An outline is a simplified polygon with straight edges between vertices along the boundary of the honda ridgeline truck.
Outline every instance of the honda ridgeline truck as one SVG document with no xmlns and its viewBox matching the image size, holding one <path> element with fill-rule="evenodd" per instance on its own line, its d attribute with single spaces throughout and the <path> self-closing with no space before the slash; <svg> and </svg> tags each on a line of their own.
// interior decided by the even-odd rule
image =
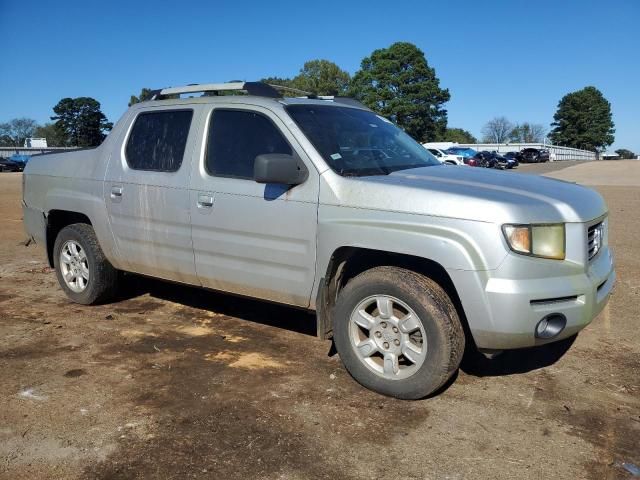
<svg viewBox="0 0 640 480">
<path fill-rule="evenodd" d="M 615 271 L 608 243 L 608 209 L 598 192 L 574 184 L 535 176 L 443 165 L 424 148 L 389 121 L 349 98 L 283 98 L 278 90 L 266 84 L 251 82 L 187 86 L 157 91 L 152 100 L 131 106 L 99 148 L 34 157 L 24 170 L 23 219 L 29 236 L 44 247 L 62 288 L 72 301 L 89 305 L 107 301 L 116 291 L 120 270 L 316 311 L 318 336 L 332 339 L 347 370 L 360 384 L 384 394 L 407 399 L 421 398 L 440 388 L 458 368 L 466 344 L 487 352 L 542 345 L 575 335 L 602 310 L 614 285 Z M 197 92 L 206 92 L 196 98 L 175 98 Z"/>
</svg>

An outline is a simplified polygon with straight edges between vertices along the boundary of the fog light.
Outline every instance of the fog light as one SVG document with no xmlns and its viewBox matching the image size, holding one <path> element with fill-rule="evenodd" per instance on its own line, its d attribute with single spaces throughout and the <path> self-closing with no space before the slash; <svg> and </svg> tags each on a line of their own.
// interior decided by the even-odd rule
<svg viewBox="0 0 640 480">
<path fill-rule="evenodd" d="M 543 339 L 551 339 L 558 335 L 566 326 L 566 318 L 563 314 L 557 313 L 548 315 L 541 319 L 536 326 L 535 331 L 535 337 Z"/>
</svg>

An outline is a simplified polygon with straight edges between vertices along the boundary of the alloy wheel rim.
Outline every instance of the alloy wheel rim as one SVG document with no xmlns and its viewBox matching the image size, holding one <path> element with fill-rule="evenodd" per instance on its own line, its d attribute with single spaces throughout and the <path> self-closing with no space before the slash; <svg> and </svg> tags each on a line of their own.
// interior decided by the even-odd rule
<svg viewBox="0 0 640 480">
<path fill-rule="evenodd" d="M 82 293 L 87 287 L 90 276 L 88 259 L 84 250 L 80 244 L 72 239 L 63 244 L 60 254 L 60 269 L 65 283 L 69 289 L 76 293 Z"/>
<path fill-rule="evenodd" d="M 425 330 L 415 311 L 404 302 L 395 297 L 387 295 L 374 295 L 364 299 L 353 309 L 349 323 L 349 337 L 353 348 L 358 358 L 367 368 L 380 377 L 390 380 L 398 380 L 407 378 L 416 373 L 424 362 L 427 352 L 427 340 Z"/>
</svg>

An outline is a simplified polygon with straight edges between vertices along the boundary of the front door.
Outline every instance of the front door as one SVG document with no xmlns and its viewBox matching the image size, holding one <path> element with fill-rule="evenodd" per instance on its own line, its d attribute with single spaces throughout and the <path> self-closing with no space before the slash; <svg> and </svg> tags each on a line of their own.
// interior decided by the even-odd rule
<svg viewBox="0 0 640 480">
<path fill-rule="evenodd" d="M 270 110 L 255 106 L 216 106 L 208 112 L 200 157 L 193 165 L 190 196 L 192 235 L 197 274 L 202 285 L 211 288 L 303 307 L 308 306 L 315 276 L 317 215 L 319 180 L 317 172 L 283 122 Z M 262 153 L 295 153 L 302 159 L 309 171 L 309 178 L 302 184 L 291 188 L 285 185 L 259 184 L 253 180 L 253 165 L 255 157 Z"/>
<path fill-rule="evenodd" d="M 123 268 L 130 271 L 191 284 L 198 283 L 194 265 L 190 219 L 190 201 L 188 185 L 190 166 L 198 129 L 197 110 L 182 106 L 178 108 L 155 107 L 139 112 L 124 135 L 122 150 L 112 153 L 104 184 L 104 194 L 109 213 L 109 218 Z"/>
</svg>

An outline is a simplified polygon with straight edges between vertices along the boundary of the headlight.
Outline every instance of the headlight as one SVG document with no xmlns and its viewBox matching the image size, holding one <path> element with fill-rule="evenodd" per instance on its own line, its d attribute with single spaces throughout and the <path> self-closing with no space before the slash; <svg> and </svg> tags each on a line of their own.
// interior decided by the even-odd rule
<svg viewBox="0 0 640 480">
<path fill-rule="evenodd" d="M 517 253 L 544 258 L 555 259 L 565 259 L 565 228 L 564 224 L 533 224 L 531 225 L 503 225 L 503 232 L 508 244 L 513 251 Z"/>
</svg>

